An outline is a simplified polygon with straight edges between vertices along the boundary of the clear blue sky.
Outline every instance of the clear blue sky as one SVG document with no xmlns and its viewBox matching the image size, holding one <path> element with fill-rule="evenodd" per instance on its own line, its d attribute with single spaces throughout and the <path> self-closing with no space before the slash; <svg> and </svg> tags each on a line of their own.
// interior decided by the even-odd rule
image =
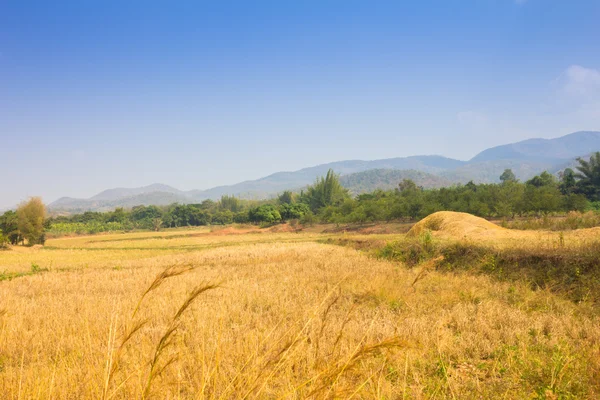
<svg viewBox="0 0 600 400">
<path fill-rule="evenodd" d="M 48 203 L 61 196 L 88 197 L 103 189 L 120 186 L 131 187 L 161 182 L 183 189 L 200 189 L 262 177 L 278 170 L 291 170 L 326 162 L 347 159 L 373 159 L 433 153 L 467 160 L 486 147 L 533 137 L 555 137 L 579 130 L 600 130 L 600 2 L 596 0 L 566 1 L 562 0 L 316 1 L 87 1 L 5 0 L 0 3 L 0 140 L 3 177 L 0 187 L 0 207 L 10 206 L 32 195 L 42 195 Z"/>
</svg>

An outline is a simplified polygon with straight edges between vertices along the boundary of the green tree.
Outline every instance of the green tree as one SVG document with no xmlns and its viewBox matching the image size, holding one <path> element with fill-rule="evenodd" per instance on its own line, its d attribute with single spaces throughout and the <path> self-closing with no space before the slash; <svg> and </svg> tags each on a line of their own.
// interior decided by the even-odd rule
<svg viewBox="0 0 600 400">
<path fill-rule="evenodd" d="M 15 245 L 22 241 L 23 239 L 18 226 L 18 218 L 16 213 L 12 210 L 4 213 L 0 218 L 0 229 L 11 244 Z"/>
<path fill-rule="evenodd" d="M 531 184 L 526 185 L 526 186 L 523 198 L 523 206 L 525 211 L 531 211 L 537 213 L 547 213 L 561 210 L 562 202 L 562 196 L 557 186 L 555 185 L 542 185 L 538 186 Z"/>
<path fill-rule="evenodd" d="M 575 211 L 584 212 L 590 205 L 590 203 L 586 197 L 582 194 L 571 193 L 564 196 L 563 201 L 564 205 L 563 209 L 570 211 Z"/>
<path fill-rule="evenodd" d="M 45 240 L 44 229 L 44 223 L 46 216 L 46 209 L 40 197 L 33 197 L 28 201 L 20 205 L 17 210 L 18 224 L 18 228 L 20 232 L 27 241 L 29 245 L 40 244 L 44 244 Z"/>
<path fill-rule="evenodd" d="M 281 204 L 292 204 L 295 202 L 294 199 L 294 195 L 291 191 L 287 190 L 282 193 L 282 194 L 278 196 L 278 203 Z"/>
<path fill-rule="evenodd" d="M 398 187 L 398 191 L 402 193 L 406 192 L 417 191 L 419 190 L 419 188 L 413 180 L 409 179 L 404 179 L 399 183 Z"/>
<path fill-rule="evenodd" d="M 152 224 L 153 230 L 157 232 L 160 231 L 161 228 L 163 224 L 163 220 L 162 219 L 157 217 L 152 219 Z"/>
<path fill-rule="evenodd" d="M 249 221 L 248 211 L 242 211 L 235 213 L 233 217 L 233 222 L 238 223 L 248 223 Z"/>
<path fill-rule="evenodd" d="M 572 193 L 576 188 L 577 183 L 575 173 L 571 168 L 566 168 L 560 175 L 560 181 L 559 186 L 561 193 L 566 195 Z"/>
<path fill-rule="evenodd" d="M 527 185 L 531 185 L 540 188 L 538 187 L 547 186 L 552 186 L 556 184 L 556 178 L 551 174 L 546 171 L 545 171 L 541 173 L 541 174 L 534 177 L 526 182 Z"/>
<path fill-rule="evenodd" d="M 127 219 L 127 215 L 122 207 L 118 207 L 120 208 L 116 208 L 113 212 L 109 213 L 108 214 L 107 222 L 118 222 L 122 223 L 123 222 Z"/>
<path fill-rule="evenodd" d="M 272 224 L 281 221 L 281 215 L 274 205 L 270 204 L 265 204 L 258 207 L 251 209 L 248 214 L 250 222 L 265 223 Z"/>
<path fill-rule="evenodd" d="M 0 232 L 0 249 L 4 249 L 7 247 L 8 239 L 3 233 L 1 229 Z"/>
<path fill-rule="evenodd" d="M 231 211 L 227 209 L 219 211 L 218 211 L 213 215 L 212 216 L 212 222 L 213 224 L 224 225 L 231 224 L 234 220 L 234 218 L 235 214 Z"/>
<path fill-rule="evenodd" d="M 131 212 L 129 217 L 134 221 L 144 221 L 142 220 L 150 221 L 154 219 L 162 217 L 162 213 L 160 209 L 156 206 L 152 205 L 146 207 L 142 205 L 138 206 L 132 208 Z"/>
<path fill-rule="evenodd" d="M 342 186 L 337 175 L 330 168 L 325 177 L 318 178 L 314 185 L 308 187 L 303 195 L 305 201 L 313 212 L 318 212 L 319 209 L 329 206 L 333 206 L 341 204 L 349 195 L 348 190 Z"/>
<path fill-rule="evenodd" d="M 303 219 L 304 215 L 310 212 L 309 206 L 303 203 L 299 203 L 293 204 L 284 203 L 279 206 L 279 210 L 282 220 L 299 219 Z"/>
<path fill-rule="evenodd" d="M 234 196 L 223 195 L 220 200 L 219 205 L 222 210 L 228 210 L 232 212 L 236 212 L 241 211 L 242 207 L 240 199 L 239 199 Z"/>
<path fill-rule="evenodd" d="M 200 208 L 204 210 L 212 210 L 216 208 L 217 208 L 217 204 L 215 201 L 209 199 L 202 201 L 202 202 L 199 207 Z"/>
<path fill-rule="evenodd" d="M 505 169 L 504 171 L 499 178 L 502 183 L 515 182 L 517 182 L 517 179 L 512 169 Z"/>
<path fill-rule="evenodd" d="M 578 180 L 576 186 L 578 192 L 584 194 L 590 201 L 600 201 L 600 152 L 592 154 L 589 161 L 579 158 L 577 160 L 580 164 L 575 168 L 579 171 L 574 175 Z"/>
<path fill-rule="evenodd" d="M 464 188 L 470 191 L 475 192 L 478 190 L 478 186 L 471 180 L 466 184 L 465 184 Z"/>
<path fill-rule="evenodd" d="M 494 210 L 499 217 L 514 217 L 516 213 L 520 213 L 524 191 L 524 185 L 515 181 L 507 181 L 498 186 L 494 196 L 495 200 Z"/>
</svg>

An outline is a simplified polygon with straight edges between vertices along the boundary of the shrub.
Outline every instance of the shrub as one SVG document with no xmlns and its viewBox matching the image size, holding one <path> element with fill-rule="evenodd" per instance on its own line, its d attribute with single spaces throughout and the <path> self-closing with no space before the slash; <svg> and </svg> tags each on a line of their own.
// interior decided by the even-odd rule
<svg viewBox="0 0 600 400">
<path fill-rule="evenodd" d="M 272 204 L 266 204 L 250 210 L 248 214 L 250 222 L 265 224 L 272 224 L 281 221 L 281 215 L 277 209 Z"/>
<path fill-rule="evenodd" d="M 7 237 L 3 235 L 2 231 L 0 231 L 0 250 L 8 249 L 8 244 L 9 242 Z"/>
<path fill-rule="evenodd" d="M 44 223 L 46 215 L 46 210 L 45 206 L 39 197 L 33 197 L 27 202 L 22 203 L 17 210 L 18 228 L 19 230 L 27 241 L 29 245 L 42 244 L 44 229 Z"/>
<path fill-rule="evenodd" d="M 431 242 L 425 234 L 417 239 L 410 239 L 389 243 L 376 254 L 383 258 L 402 261 L 410 267 L 439 256 L 443 256 L 443 261 L 436 263 L 436 268 L 447 271 L 460 270 L 490 275 L 500 280 L 515 281 L 527 281 L 532 289 L 547 288 L 574 301 L 590 301 L 600 304 L 600 242 L 586 243 L 574 248 L 565 248 L 563 244 L 553 249 L 509 248 L 498 249 L 467 242 L 454 242 L 441 245 Z"/>
</svg>

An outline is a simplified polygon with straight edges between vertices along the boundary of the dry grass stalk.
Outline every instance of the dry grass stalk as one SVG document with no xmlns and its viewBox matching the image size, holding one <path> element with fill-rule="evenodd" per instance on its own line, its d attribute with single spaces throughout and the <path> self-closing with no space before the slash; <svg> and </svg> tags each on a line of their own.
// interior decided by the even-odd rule
<svg viewBox="0 0 600 400">
<path fill-rule="evenodd" d="M 142 294 L 133 310 L 119 345 L 115 350 L 113 350 L 116 334 L 116 322 L 110 325 L 108 345 L 109 353 L 107 359 L 107 373 L 104 388 L 102 395 L 103 400 L 112 398 L 123 384 L 117 387 L 109 397 L 108 393 L 109 389 L 120 364 L 121 359 L 127 344 L 137 332 L 138 332 L 147 324 L 148 320 L 135 321 L 137 315 L 145 298 L 152 292 L 158 289 L 167 279 L 179 276 L 194 269 L 192 265 L 173 265 L 166 268 L 158 274 L 148 287 Z M 189 306 L 184 303 L 186 309 Z"/>
<path fill-rule="evenodd" d="M 412 286 L 416 291 L 415 284 L 421 280 L 429 273 L 435 269 L 438 263 L 444 260 L 444 256 L 438 256 L 438 257 L 428 260 L 422 264 L 420 270 L 411 284 L 411 288 Z"/>
<path fill-rule="evenodd" d="M 143 393 L 142 398 L 145 399 L 149 397 L 153 381 L 156 377 L 160 376 L 165 369 L 171 364 L 177 360 L 176 356 L 172 357 L 161 366 L 159 368 L 159 362 L 168 347 L 174 344 L 173 337 L 180 326 L 179 320 L 183 314 L 202 293 L 220 287 L 220 284 L 210 284 L 206 283 L 198 286 L 191 292 L 173 317 L 170 324 L 160 339 L 157 345 L 152 359 L 150 363 L 150 368 L 146 384 Z"/>
</svg>

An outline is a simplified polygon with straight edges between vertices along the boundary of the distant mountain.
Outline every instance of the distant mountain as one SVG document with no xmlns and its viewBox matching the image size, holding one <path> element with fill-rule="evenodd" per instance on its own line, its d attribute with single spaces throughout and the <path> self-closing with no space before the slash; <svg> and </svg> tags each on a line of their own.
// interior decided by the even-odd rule
<svg viewBox="0 0 600 400">
<path fill-rule="evenodd" d="M 279 172 L 257 180 L 242 182 L 234 185 L 217 187 L 207 190 L 191 191 L 187 194 L 198 200 L 219 198 L 225 194 L 238 196 L 243 198 L 254 199 L 264 198 L 285 190 L 304 187 L 313 183 L 315 179 L 326 174 L 329 169 L 333 169 L 337 173 L 343 176 L 354 173 L 375 169 L 416 170 L 433 174 L 452 168 L 456 168 L 465 164 L 465 162 L 440 156 L 413 156 L 409 157 L 385 159 L 371 161 L 353 160 L 334 162 L 307 168 L 292 172 Z"/>
<path fill-rule="evenodd" d="M 218 200 L 222 195 L 232 195 L 246 199 L 262 199 L 272 197 L 285 190 L 298 190 L 312 184 L 317 177 L 325 175 L 330 168 L 341 175 L 342 184 L 355 194 L 376 189 L 388 189 L 396 186 L 403 179 L 412 179 L 419 185 L 428 188 L 446 186 L 470 181 L 486 183 L 497 182 L 504 169 L 511 168 L 519 180 L 525 180 L 546 170 L 553 173 L 575 165 L 574 159 L 579 156 L 589 157 L 590 152 L 600 151 L 600 132 L 582 131 L 554 139 L 531 139 L 484 150 L 469 161 L 462 161 L 439 156 L 415 156 L 368 161 L 356 160 L 341 161 L 318 165 L 291 172 L 278 172 L 259 179 L 203 190 L 181 191 L 165 184 L 156 184 L 138 188 L 120 188 L 106 190 L 88 199 L 61 198 L 48 206 L 50 210 L 77 212 L 89 210 L 108 210 L 117 207 L 131 207 L 137 205 L 164 205 L 174 203 L 193 203 L 208 199 Z"/>
<path fill-rule="evenodd" d="M 550 169 L 548 169 L 548 173 L 549 172 L 556 175 L 562 172 L 567 168 L 570 168 L 576 172 L 578 172 L 577 167 L 581 165 L 580 164 L 577 160 L 578 159 L 571 159 L 565 162 L 556 164 Z M 589 160 L 592 154 L 593 153 L 589 153 L 589 154 L 582 155 L 581 158 L 585 160 Z"/>
<path fill-rule="evenodd" d="M 454 181 L 466 182 L 470 180 L 487 183 L 497 182 L 500 175 L 506 168 L 511 168 L 519 180 L 526 180 L 545 170 L 554 173 L 576 164 L 575 159 L 580 156 L 587 157 L 592 151 L 600 151 L 600 132 L 588 131 L 581 131 L 553 139 L 530 139 L 515 143 L 495 147 L 485 150 L 478 154 L 463 166 L 442 172 L 440 175 Z"/>
<path fill-rule="evenodd" d="M 593 151 L 600 150 L 600 132 L 582 131 L 553 139 L 531 139 L 511 144 L 494 147 L 483 151 L 470 160 L 469 164 L 477 162 L 504 160 L 512 160 L 519 161 L 523 160 L 531 162 L 548 162 L 553 164 L 587 154 Z"/>
<path fill-rule="evenodd" d="M 101 200 L 95 199 L 95 196 L 89 199 L 77 199 L 64 197 L 48 205 L 48 207 L 52 212 L 65 211 L 74 212 L 97 211 L 108 211 L 118 207 L 130 208 L 139 205 L 167 205 L 175 203 L 180 203 L 182 204 L 194 202 L 191 198 L 183 195 L 167 192 L 155 191 L 151 192 L 140 193 L 135 195 L 107 200 Z"/>
<path fill-rule="evenodd" d="M 383 190 L 388 190 L 397 188 L 399 183 L 405 179 L 413 180 L 417 185 L 428 189 L 449 186 L 456 182 L 435 175 L 420 171 L 411 170 L 374 169 L 347 175 L 341 176 L 340 181 L 343 186 L 349 190 L 351 194 L 355 195 L 363 193 L 371 192 L 378 189 Z"/>
<path fill-rule="evenodd" d="M 179 195 L 184 195 L 184 192 L 167 185 L 161 184 L 154 184 L 137 188 L 118 188 L 106 190 L 90 198 L 90 200 L 106 201 L 117 200 L 122 198 L 135 196 L 148 193 L 157 192 L 169 193 Z"/>
<path fill-rule="evenodd" d="M 505 169 L 511 169 L 519 180 L 526 180 L 546 170 L 551 171 L 555 166 L 552 162 L 516 160 L 491 160 L 486 161 L 470 163 L 455 169 L 444 171 L 438 175 L 454 182 L 465 183 L 472 180 L 477 183 L 494 183 L 499 181 L 499 177 Z"/>
</svg>

